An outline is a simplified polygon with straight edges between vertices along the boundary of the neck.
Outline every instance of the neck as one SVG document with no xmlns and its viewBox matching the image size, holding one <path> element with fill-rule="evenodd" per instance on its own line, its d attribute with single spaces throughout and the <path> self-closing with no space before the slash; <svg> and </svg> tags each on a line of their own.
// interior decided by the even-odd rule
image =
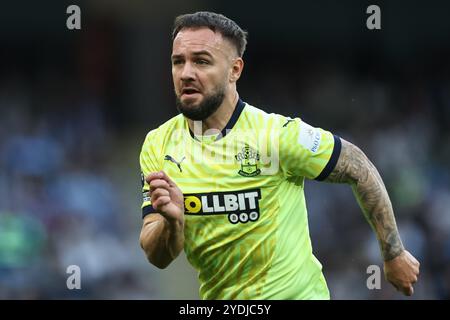
<svg viewBox="0 0 450 320">
<path fill-rule="evenodd" d="M 237 91 L 234 91 L 232 94 L 226 95 L 222 103 L 219 107 L 211 116 L 206 119 L 202 121 L 195 121 L 187 118 L 190 130 L 195 133 L 193 134 L 199 135 L 199 134 L 203 135 L 206 131 L 211 130 L 210 134 L 218 133 L 224 128 L 229 121 L 235 109 L 237 102 L 239 98 Z M 200 122 L 201 124 L 201 133 L 200 130 Z"/>
</svg>

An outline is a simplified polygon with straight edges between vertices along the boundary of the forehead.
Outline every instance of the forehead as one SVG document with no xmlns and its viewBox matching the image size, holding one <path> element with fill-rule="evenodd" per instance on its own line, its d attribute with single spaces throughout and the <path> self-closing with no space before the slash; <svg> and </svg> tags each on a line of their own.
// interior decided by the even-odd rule
<svg viewBox="0 0 450 320">
<path fill-rule="evenodd" d="M 197 51 L 208 51 L 212 54 L 221 54 L 230 55 L 232 51 L 232 47 L 228 40 L 223 38 L 220 32 L 215 32 L 210 29 L 205 27 L 199 28 L 186 28 L 179 31 L 173 42 L 173 55 L 186 54 Z"/>
</svg>

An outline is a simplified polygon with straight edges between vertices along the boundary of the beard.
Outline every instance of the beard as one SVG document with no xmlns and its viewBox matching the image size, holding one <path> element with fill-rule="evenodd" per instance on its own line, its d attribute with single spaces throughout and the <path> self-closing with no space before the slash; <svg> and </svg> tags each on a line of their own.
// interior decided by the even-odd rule
<svg viewBox="0 0 450 320">
<path fill-rule="evenodd" d="M 215 112 L 219 107 L 222 103 L 225 97 L 225 87 L 218 87 L 212 94 L 204 96 L 202 101 L 196 105 L 192 103 L 183 103 L 178 95 L 176 97 L 176 104 L 178 111 L 182 113 L 186 117 L 192 120 L 196 121 L 205 120 Z"/>
</svg>

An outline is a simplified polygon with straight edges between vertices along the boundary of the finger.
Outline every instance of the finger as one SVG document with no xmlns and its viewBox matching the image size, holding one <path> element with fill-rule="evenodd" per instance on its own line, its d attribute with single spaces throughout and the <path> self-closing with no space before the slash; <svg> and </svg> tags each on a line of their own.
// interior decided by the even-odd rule
<svg viewBox="0 0 450 320">
<path fill-rule="evenodd" d="M 154 203 L 159 197 L 168 196 L 169 196 L 169 191 L 165 189 L 159 188 L 155 190 L 151 193 L 151 202 Z"/>
<path fill-rule="evenodd" d="M 152 201 L 152 205 L 155 210 L 158 210 L 163 206 L 169 203 L 170 203 L 170 197 L 166 196 L 161 196 L 153 202 Z"/>
<path fill-rule="evenodd" d="M 409 296 L 413 295 L 414 291 L 413 286 L 411 285 L 409 286 L 408 286 L 404 288 L 402 289 L 404 290 L 402 290 L 405 295 Z"/>
<path fill-rule="evenodd" d="M 171 187 L 177 186 L 176 185 L 165 172 L 161 170 L 161 171 L 150 173 L 146 178 L 147 183 L 150 184 L 151 182 L 152 181 L 156 179 L 161 179 L 165 180 Z"/>
<path fill-rule="evenodd" d="M 168 183 L 170 187 L 177 187 L 177 186 L 171 179 L 164 171 L 160 171 L 161 175 L 161 179 L 164 179 Z"/>
<path fill-rule="evenodd" d="M 157 180 L 152 180 L 149 185 L 150 185 L 150 190 L 151 194 L 155 189 L 161 188 L 169 190 L 168 189 L 170 188 L 168 183 L 164 180 L 160 179 L 155 179 Z"/>
<path fill-rule="evenodd" d="M 418 260 L 408 251 L 405 250 L 405 252 L 406 252 L 409 259 L 414 265 L 420 266 L 420 264 Z"/>
<path fill-rule="evenodd" d="M 159 172 L 153 172 L 148 175 L 147 175 L 145 179 L 148 184 L 152 183 L 150 182 L 156 179 L 161 179 L 163 177 L 161 173 L 161 171 L 157 171 Z"/>
<path fill-rule="evenodd" d="M 414 265 L 413 264 L 410 268 L 412 273 L 414 276 L 418 276 L 420 272 L 420 270 L 418 266 Z"/>
</svg>

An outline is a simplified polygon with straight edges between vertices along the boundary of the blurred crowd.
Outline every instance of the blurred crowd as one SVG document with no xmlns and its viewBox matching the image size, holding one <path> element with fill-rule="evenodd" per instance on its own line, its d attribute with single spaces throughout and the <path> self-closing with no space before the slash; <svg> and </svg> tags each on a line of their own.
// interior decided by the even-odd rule
<svg viewBox="0 0 450 320">
<path fill-rule="evenodd" d="M 0 298 L 62 298 L 74 296 L 98 298 L 119 297 L 123 298 L 148 297 L 151 292 L 148 288 L 140 291 L 140 285 L 136 269 L 130 261 L 143 261 L 137 250 L 138 236 L 123 217 L 126 206 L 122 204 L 121 185 L 114 181 L 113 152 L 121 152 L 113 141 L 115 134 L 106 124 L 100 100 L 95 97 L 86 97 L 73 101 L 62 93 L 54 106 L 47 106 L 44 112 L 31 112 L 35 90 L 29 89 L 27 79 L 18 77 L 10 81 L 3 81 L 0 92 Z M 67 269 L 69 265 L 78 265 L 82 272 L 83 286 L 80 292 L 69 292 L 66 285 Z M 109 290 L 110 285 L 120 285 L 120 291 Z M 123 167 L 122 170 L 138 175 L 132 168 Z M 132 291 L 127 293 L 127 287 L 133 287 Z M 139 187 L 136 182 L 136 195 Z M 137 199 L 125 199 L 132 202 Z"/>
</svg>

